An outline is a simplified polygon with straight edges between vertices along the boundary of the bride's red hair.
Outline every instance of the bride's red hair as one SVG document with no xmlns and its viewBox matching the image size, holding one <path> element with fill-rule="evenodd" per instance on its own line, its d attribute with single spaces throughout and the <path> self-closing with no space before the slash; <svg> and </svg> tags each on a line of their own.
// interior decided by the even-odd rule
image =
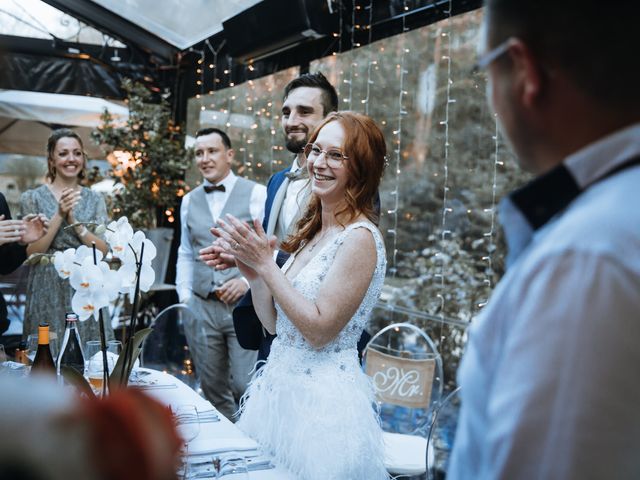
<svg viewBox="0 0 640 480">
<path fill-rule="evenodd" d="M 314 131 L 309 141 L 311 144 L 315 141 L 321 129 L 330 122 L 338 121 L 346 133 L 342 149 L 347 158 L 343 164 L 348 173 L 348 179 L 345 190 L 345 203 L 343 208 L 336 213 L 336 217 L 349 223 L 361 214 L 365 215 L 373 223 L 378 224 L 378 213 L 374 206 L 374 202 L 385 166 L 386 146 L 382 131 L 370 117 L 350 111 L 331 112 L 322 123 Z M 290 253 L 295 252 L 315 236 L 322 226 L 322 209 L 320 200 L 317 196 L 312 194 L 306 211 L 297 223 L 295 232 L 282 243 L 280 248 Z"/>
</svg>

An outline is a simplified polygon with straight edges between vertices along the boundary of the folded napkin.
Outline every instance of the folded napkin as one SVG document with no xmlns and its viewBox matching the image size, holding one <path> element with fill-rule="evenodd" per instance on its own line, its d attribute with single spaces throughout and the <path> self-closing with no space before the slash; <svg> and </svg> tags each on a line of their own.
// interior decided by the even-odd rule
<svg viewBox="0 0 640 480">
<path fill-rule="evenodd" d="M 215 455 L 206 462 L 201 464 L 190 467 L 190 472 L 194 475 L 190 478 L 216 478 L 216 471 L 223 475 L 235 473 L 228 460 L 228 459 L 233 458 L 243 457 L 248 471 L 253 471 L 273 469 L 275 467 L 271 462 L 269 457 L 260 454 L 252 456 L 243 456 L 243 452 L 234 452 L 238 455 L 233 454 L 229 455 L 222 455 L 218 457 Z"/>
<path fill-rule="evenodd" d="M 253 440 L 247 437 L 229 438 L 218 438 L 209 436 L 203 437 L 201 433 L 198 437 L 189 443 L 189 447 L 188 451 L 190 456 L 207 455 L 232 451 L 248 451 L 258 449 L 258 444 Z"/>
<path fill-rule="evenodd" d="M 148 386 L 153 387 L 169 386 L 176 387 L 176 379 L 169 375 L 164 374 L 160 372 L 142 368 L 138 368 L 133 370 L 129 378 L 129 384 L 133 386 L 144 387 Z"/>
<path fill-rule="evenodd" d="M 183 415 L 178 418 L 179 423 L 198 423 L 215 422 L 219 422 L 220 418 L 216 411 L 212 410 L 206 411 L 199 411 L 197 416 L 195 415 Z"/>
</svg>

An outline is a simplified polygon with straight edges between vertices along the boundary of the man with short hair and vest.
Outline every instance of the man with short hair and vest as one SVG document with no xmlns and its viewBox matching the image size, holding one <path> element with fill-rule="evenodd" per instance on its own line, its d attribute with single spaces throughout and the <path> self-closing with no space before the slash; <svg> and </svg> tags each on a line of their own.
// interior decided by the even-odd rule
<svg viewBox="0 0 640 480">
<path fill-rule="evenodd" d="M 210 268 L 198 259 L 199 250 L 211 244 L 213 238 L 210 229 L 218 220 L 228 214 L 249 222 L 256 218 L 263 219 L 266 188 L 252 181 L 236 176 L 231 170 L 234 154 L 230 140 L 226 133 L 216 128 L 207 128 L 196 132 L 195 153 L 196 164 L 203 177 L 204 182 L 185 196 L 181 206 L 181 240 L 178 252 L 176 283 L 179 300 L 190 307 L 195 315 L 195 320 L 185 325 L 185 333 L 200 377 L 204 395 L 222 413 L 230 419 L 237 409 L 237 402 L 243 393 L 250 378 L 249 374 L 256 361 L 256 352 L 243 349 L 239 344 L 234 330 L 231 313 L 235 304 L 247 291 L 248 285 L 236 268 L 219 271 Z"/>
</svg>

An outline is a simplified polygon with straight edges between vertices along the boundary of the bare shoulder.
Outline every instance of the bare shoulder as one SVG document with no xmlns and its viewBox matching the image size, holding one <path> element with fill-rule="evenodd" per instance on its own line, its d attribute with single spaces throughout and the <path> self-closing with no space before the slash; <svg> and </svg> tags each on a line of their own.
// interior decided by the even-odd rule
<svg viewBox="0 0 640 480">
<path fill-rule="evenodd" d="M 344 236 L 341 248 L 338 249 L 337 256 L 345 256 L 349 258 L 352 263 L 356 260 L 365 264 L 370 264 L 373 268 L 376 263 L 376 240 L 374 236 L 374 232 L 370 228 L 378 232 L 376 228 L 372 226 L 368 228 L 364 225 L 358 225 L 349 229 Z"/>
<path fill-rule="evenodd" d="M 354 244 L 362 248 L 370 248 L 375 251 L 376 245 L 374 232 L 368 228 L 364 225 L 359 225 L 352 228 L 346 233 L 344 240 L 344 245 L 350 244 Z M 375 231 L 375 227 L 370 227 L 373 228 Z"/>
</svg>

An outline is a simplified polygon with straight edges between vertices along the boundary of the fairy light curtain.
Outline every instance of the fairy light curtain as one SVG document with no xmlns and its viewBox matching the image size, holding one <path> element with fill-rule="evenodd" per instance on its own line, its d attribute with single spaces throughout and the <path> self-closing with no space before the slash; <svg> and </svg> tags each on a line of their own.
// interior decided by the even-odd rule
<svg viewBox="0 0 640 480">
<path fill-rule="evenodd" d="M 434 24 L 409 31 L 371 43 L 371 0 L 356 0 L 352 12 L 343 12 L 345 24 L 348 15 L 356 28 L 336 36 L 333 51 L 310 65 L 310 72 L 322 71 L 338 89 L 342 107 L 371 115 L 383 129 L 387 142 L 389 164 L 380 191 L 382 207 L 381 230 L 385 236 L 389 268 L 382 300 L 401 313 L 398 321 L 411 321 L 433 329 L 432 338 L 444 343 L 440 349 L 461 353 L 464 340 L 464 327 L 485 304 L 502 271 L 504 252 L 496 219 L 496 203 L 509 191 L 525 181 L 498 133 L 496 119 L 486 104 L 486 76 L 472 72 L 480 39 L 481 10 L 451 17 Z M 188 133 L 192 134 L 202 125 L 215 125 L 226 129 L 241 149 L 239 171 L 264 184 L 271 173 L 285 167 L 291 159 L 284 147 L 280 127 L 281 96 L 284 85 L 299 73 L 295 68 L 191 99 L 188 112 Z M 361 47 L 342 52 L 342 36 Z M 388 312 L 380 312 L 380 321 L 388 317 Z"/>
</svg>

